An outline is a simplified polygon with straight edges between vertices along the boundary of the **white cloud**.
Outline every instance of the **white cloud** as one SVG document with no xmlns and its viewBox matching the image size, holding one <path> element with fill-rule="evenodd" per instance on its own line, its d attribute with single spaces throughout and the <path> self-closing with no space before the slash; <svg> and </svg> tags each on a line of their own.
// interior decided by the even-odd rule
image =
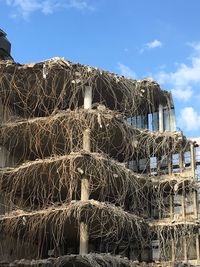
<svg viewBox="0 0 200 267">
<path fill-rule="evenodd" d="M 136 74 L 131 68 L 126 65 L 123 64 L 119 62 L 118 65 L 118 69 L 120 70 L 120 74 L 128 78 L 136 79 L 134 78 L 136 78 Z"/>
<path fill-rule="evenodd" d="M 147 43 L 146 44 L 145 46 L 150 49 L 161 47 L 162 47 L 163 43 L 162 45 L 162 42 L 156 39 L 151 42 Z"/>
<path fill-rule="evenodd" d="M 200 85 L 200 43 L 197 43 L 192 45 L 193 49 L 193 54 L 190 58 L 190 64 L 186 65 L 188 64 L 183 63 L 179 64 L 177 68 L 174 72 L 168 72 L 162 71 L 156 74 L 155 78 L 157 79 L 160 84 L 168 84 L 173 88 L 172 92 L 177 99 L 186 101 L 190 99 L 192 97 L 193 93 L 192 86 L 196 85 Z"/>
<path fill-rule="evenodd" d="M 6 4 L 12 8 L 13 16 L 16 17 L 17 15 L 21 15 L 25 18 L 28 18 L 30 14 L 38 11 L 41 12 L 46 15 L 46 14 L 50 14 L 56 11 L 57 9 L 62 8 L 73 8 L 81 10 L 86 9 L 94 9 L 88 4 L 88 0 L 6 0 Z"/>
<path fill-rule="evenodd" d="M 143 46 L 140 50 L 141 55 L 145 50 L 147 50 L 154 49 L 160 47 L 162 47 L 163 43 L 160 41 L 156 39 L 154 40 L 143 45 Z"/>
<path fill-rule="evenodd" d="M 186 102 L 187 101 L 191 98 L 193 94 L 193 90 L 189 87 L 188 88 L 183 90 L 184 89 L 178 89 L 180 88 L 174 89 L 171 90 L 171 91 L 174 97 L 180 100 L 182 100 Z"/>
<path fill-rule="evenodd" d="M 178 119 L 178 127 L 180 127 L 184 132 L 184 130 L 191 131 L 196 131 L 200 130 L 200 114 L 199 114 L 195 111 L 193 107 L 185 107 L 180 111 L 180 115 Z"/>
<path fill-rule="evenodd" d="M 200 50 L 200 43 L 198 42 L 193 42 L 191 43 L 192 42 L 188 43 L 188 46 L 192 47 L 194 50 L 195 51 L 199 52 Z"/>
<path fill-rule="evenodd" d="M 87 1 L 79 0 L 70 0 L 69 3 L 69 7 L 80 9 L 93 9 L 91 6 L 90 7 Z"/>
</svg>

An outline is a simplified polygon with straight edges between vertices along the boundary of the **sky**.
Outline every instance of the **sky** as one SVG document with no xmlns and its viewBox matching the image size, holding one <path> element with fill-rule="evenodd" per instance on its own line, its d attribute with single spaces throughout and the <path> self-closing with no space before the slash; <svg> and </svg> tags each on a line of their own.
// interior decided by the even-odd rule
<svg viewBox="0 0 200 267">
<path fill-rule="evenodd" d="M 7 32 L 8 38 L 12 44 L 12 55 L 17 62 L 22 63 L 36 62 L 55 57 L 63 57 L 68 60 L 97 67 L 135 79 L 142 79 L 146 77 L 151 77 L 159 83 L 162 89 L 170 90 L 173 94 L 176 110 L 177 128 L 183 131 L 187 137 L 200 137 L 200 29 L 200 0 L 97 0 L 0 0 L 0 28 Z"/>
</svg>

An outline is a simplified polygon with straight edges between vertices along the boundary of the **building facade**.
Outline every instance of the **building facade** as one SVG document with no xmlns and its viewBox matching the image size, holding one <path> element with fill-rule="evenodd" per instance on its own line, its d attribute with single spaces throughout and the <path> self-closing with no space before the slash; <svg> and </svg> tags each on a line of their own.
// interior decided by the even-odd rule
<svg viewBox="0 0 200 267">
<path fill-rule="evenodd" d="M 199 149 L 198 140 L 187 140 L 183 133 L 176 131 L 174 106 L 171 94 L 161 89 L 157 83 L 150 79 L 132 80 L 88 66 L 77 64 L 56 58 L 41 63 L 22 65 L 9 61 L 0 61 L 0 111 L 1 117 L 0 140 L 1 165 L 0 180 L 0 233 L 1 237 L 0 248 L 0 261 L 3 266 L 150 266 L 158 265 L 165 266 L 174 266 L 178 263 L 198 265 L 200 261 L 199 230 L 199 202 L 198 161 Z"/>
</svg>

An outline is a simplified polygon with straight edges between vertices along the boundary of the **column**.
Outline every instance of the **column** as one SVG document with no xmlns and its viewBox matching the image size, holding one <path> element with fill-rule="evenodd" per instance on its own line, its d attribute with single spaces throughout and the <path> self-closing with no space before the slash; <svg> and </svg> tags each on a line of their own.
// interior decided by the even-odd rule
<svg viewBox="0 0 200 267">
<path fill-rule="evenodd" d="M 173 172 L 172 167 L 172 155 L 168 155 L 168 175 L 171 176 Z"/>
<path fill-rule="evenodd" d="M 6 167 L 7 156 L 9 156 L 5 153 L 6 151 L 3 146 L 0 146 L 0 168 L 2 168 Z M 0 215 L 6 214 L 4 213 L 6 212 L 5 205 L 5 198 L 3 192 L 0 192 Z M 4 120 L 4 111 L 1 98 L 0 99 L 0 125 Z"/>
<path fill-rule="evenodd" d="M 199 234 L 198 231 L 195 235 L 196 239 L 196 248 L 197 260 L 199 264 L 200 258 L 200 252 L 199 239 Z"/>
<path fill-rule="evenodd" d="M 174 217 L 174 202 L 173 204 L 174 200 L 174 196 L 172 190 L 170 192 L 170 217 L 172 221 Z"/>
<path fill-rule="evenodd" d="M 161 105 L 159 105 L 159 131 L 162 132 L 164 131 L 164 121 L 163 110 L 163 106 Z"/>
<path fill-rule="evenodd" d="M 191 161 L 191 170 L 194 180 L 196 179 L 195 171 L 196 167 L 195 156 L 195 152 L 194 143 L 191 142 L 190 147 Z"/>
<path fill-rule="evenodd" d="M 184 261 L 187 262 L 187 240 L 185 236 L 183 238 L 183 247 L 184 257 Z"/>
<path fill-rule="evenodd" d="M 182 150 L 179 152 L 179 163 L 180 173 L 183 173 L 184 169 L 184 154 Z"/>
<path fill-rule="evenodd" d="M 174 238 L 172 238 L 171 243 L 171 254 L 172 252 L 171 259 L 173 263 L 175 260 L 175 245 Z"/>
<path fill-rule="evenodd" d="M 192 141 L 190 144 L 191 163 L 191 172 L 194 180 L 196 181 L 196 169 L 195 152 L 194 144 Z M 193 209 L 194 215 L 197 219 L 198 217 L 198 200 L 197 191 L 195 188 L 193 191 Z"/>
<path fill-rule="evenodd" d="M 198 218 L 198 201 L 197 190 L 193 189 L 193 211 L 195 218 Z"/>
<path fill-rule="evenodd" d="M 183 180 L 182 187 L 182 219 L 185 220 L 186 214 L 185 199 L 185 185 Z"/>
<path fill-rule="evenodd" d="M 159 155 L 157 155 L 156 159 L 157 157 L 157 176 L 161 175 L 161 156 Z"/>
<path fill-rule="evenodd" d="M 82 254 L 87 254 L 88 252 L 88 238 L 89 240 L 88 233 L 88 226 L 86 223 L 82 222 L 80 224 L 80 245 L 79 252 L 82 256 Z M 87 176 L 83 175 L 81 182 L 81 199 L 82 201 L 86 201 L 89 200 L 89 180 Z M 90 86 L 86 86 L 85 88 L 84 103 L 84 109 L 91 109 L 92 103 L 92 89 Z M 90 129 L 86 129 L 83 133 L 83 150 L 90 152 L 91 151 L 90 136 Z"/>
<path fill-rule="evenodd" d="M 176 131 L 176 124 L 175 115 L 174 108 L 170 108 L 172 109 L 169 109 L 169 113 L 170 123 L 170 131 Z"/>
</svg>

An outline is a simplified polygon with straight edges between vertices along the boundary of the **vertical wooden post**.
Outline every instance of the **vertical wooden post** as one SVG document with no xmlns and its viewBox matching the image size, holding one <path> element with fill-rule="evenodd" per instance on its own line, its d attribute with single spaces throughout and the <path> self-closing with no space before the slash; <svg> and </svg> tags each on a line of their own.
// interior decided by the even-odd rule
<svg viewBox="0 0 200 267">
<path fill-rule="evenodd" d="M 80 224 L 80 245 L 79 252 L 82 256 L 82 254 L 87 254 L 88 252 L 88 238 L 89 240 L 88 233 L 88 226 L 86 223 L 82 222 Z M 81 181 L 81 200 L 83 201 L 87 201 L 89 198 L 89 182 L 88 177 L 84 175 Z M 92 89 L 90 86 L 86 86 L 85 88 L 84 101 L 84 109 L 91 109 L 92 103 Z M 90 136 L 90 129 L 86 129 L 83 133 L 83 150 L 90 152 L 91 151 Z"/>
<path fill-rule="evenodd" d="M 164 121 L 163 110 L 163 106 L 161 105 L 159 105 L 159 131 L 162 132 L 164 131 Z"/>
</svg>

